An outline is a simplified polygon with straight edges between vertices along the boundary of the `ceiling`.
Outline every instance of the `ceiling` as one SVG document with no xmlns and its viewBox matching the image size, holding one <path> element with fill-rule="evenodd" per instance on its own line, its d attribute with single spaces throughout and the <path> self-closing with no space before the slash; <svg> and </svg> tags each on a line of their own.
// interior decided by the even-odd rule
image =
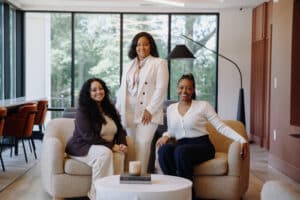
<svg viewBox="0 0 300 200">
<path fill-rule="evenodd" d="M 172 11 L 185 12 L 185 11 L 192 12 L 194 11 L 197 12 L 205 10 L 216 10 L 230 8 L 251 8 L 262 3 L 269 0 L 168 0 L 172 2 L 183 3 L 186 5 L 183 7 L 178 7 L 164 4 L 160 3 L 155 3 L 150 1 L 144 0 L 5 0 L 11 3 L 17 7 L 21 9 L 28 10 L 34 10 L 75 11 L 112 11 L 145 12 L 168 12 Z"/>
</svg>

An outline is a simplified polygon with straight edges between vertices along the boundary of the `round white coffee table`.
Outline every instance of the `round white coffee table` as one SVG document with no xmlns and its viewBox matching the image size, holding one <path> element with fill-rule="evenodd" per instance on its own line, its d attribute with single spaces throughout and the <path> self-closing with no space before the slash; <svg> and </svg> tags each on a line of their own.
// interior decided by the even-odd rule
<svg viewBox="0 0 300 200">
<path fill-rule="evenodd" d="M 151 174 L 151 184 L 120 184 L 120 175 L 109 176 L 98 180 L 95 182 L 96 192 L 96 199 L 99 200 L 162 200 L 192 200 L 192 183 L 190 180 L 179 177 L 155 174 Z"/>
</svg>

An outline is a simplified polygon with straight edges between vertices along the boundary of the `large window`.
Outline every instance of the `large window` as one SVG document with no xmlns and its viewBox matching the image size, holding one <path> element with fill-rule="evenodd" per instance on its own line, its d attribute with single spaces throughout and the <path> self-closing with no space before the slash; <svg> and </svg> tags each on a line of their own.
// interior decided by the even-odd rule
<svg viewBox="0 0 300 200">
<path fill-rule="evenodd" d="M 217 50 L 218 14 L 175 14 L 123 13 L 115 14 L 105 13 L 101 14 L 91 13 L 36 13 L 36 15 L 44 15 L 49 17 L 42 20 L 47 25 L 39 31 L 30 29 L 25 34 L 30 35 L 36 39 L 39 33 L 45 35 L 44 43 L 44 47 L 38 46 L 34 51 L 39 52 L 44 48 L 45 61 L 44 68 L 50 67 L 45 72 L 45 78 L 47 78 L 47 71 L 51 74 L 51 82 L 46 87 L 52 88 L 48 97 L 51 97 L 52 107 L 59 107 L 76 106 L 79 92 L 82 85 L 89 77 L 98 77 L 103 79 L 107 84 L 111 91 L 111 97 L 115 99 L 115 94 L 119 86 L 123 66 L 129 62 L 128 53 L 130 43 L 134 35 L 141 31 L 146 31 L 153 35 L 157 45 L 160 57 L 166 59 L 170 50 L 177 44 L 185 43 L 192 51 L 197 59 L 193 60 L 182 60 L 170 61 L 170 82 L 168 94 L 168 99 L 177 99 L 177 82 L 180 76 L 184 73 L 193 73 L 196 80 L 197 97 L 208 101 L 216 105 L 217 56 L 206 50 L 188 41 L 181 36 L 183 34 L 206 45 L 212 49 Z M 27 23 L 38 23 L 34 19 L 26 18 Z M 33 62 L 33 65 L 26 67 L 36 67 Z M 26 41 L 27 45 L 33 46 Z M 34 34 L 29 32 L 34 30 Z M 31 86 L 26 86 L 30 90 Z M 47 64 L 47 60 L 51 61 Z"/>
<path fill-rule="evenodd" d="M 18 97 L 21 93 L 21 88 L 22 84 L 21 78 L 17 79 L 17 70 L 21 69 L 21 65 L 17 65 L 17 61 L 19 61 L 22 56 L 23 50 L 22 48 L 17 49 L 17 36 L 22 37 L 22 31 L 17 31 L 17 27 L 20 28 L 23 24 L 21 20 L 19 22 L 21 22 L 17 24 L 17 13 L 22 19 L 22 12 L 17 10 L 13 7 L 6 3 L 1 3 L 0 6 L 0 99 L 6 99 Z M 17 87 L 20 91 L 20 93 L 17 92 Z M 22 77 L 22 75 L 19 76 Z"/>
<path fill-rule="evenodd" d="M 10 59 L 10 70 L 9 68 L 10 75 L 9 79 L 10 81 L 9 86 L 10 84 L 10 91 L 9 97 L 11 98 L 15 98 L 16 96 L 16 12 L 14 9 L 10 8 L 9 11 L 9 26 L 10 30 L 9 41 L 10 46 L 9 47 L 10 51 L 9 55 L 10 55 L 9 61 Z"/>
<path fill-rule="evenodd" d="M 51 27 L 46 29 L 50 31 L 50 33 L 42 33 L 45 35 L 46 43 L 50 43 L 50 45 L 44 45 L 49 48 L 46 52 L 50 53 L 50 63 L 45 62 L 45 66 L 50 67 L 51 77 L 51 81 L 49 84 L 51 87 L 51 92 L 50 96 L 51 104 L 50 102 L 51 107 L 66 107 L 71 106 L 71 85 L 72 81 L 71 72 L 72 68 L 71 61 L 72 63 L 71 48 L 72 41 L 71 30 L 71 14 L 58 13 L 54 13 L 49 15 L 50 23 L 45 27 Z M 46 17 L 43 21 L 47 24 L 49 22 Z"/>
<path fill-rule="evenodd" d="M 216 59 L 217 59 L 216 55 L 184 38 L 181 36 L 182 34 L 205 45 L 211 49 L 217 51 L 217 15 L 172 15 L 171 26 L 171 45 L 173 49 L 176 44 L 186 44 L 193 53 L 196 58 L 195 60 L 177 60 L 171 62 L 170 85 L 170 99 L 177 99 L 177 81 L 183 73 L 193 73 L 196 83 L 196 95 L 198 99 L 209 101 L 212 105 L 216 105 L 216 68 Z"/>
<path fill-rule="evenodd" d="M 29 98 L 49 98 L 49 107 L 54 107 L 59 108 L 71 106 L 72 94 L 71 90 L 72 86 L 72 15 L 69 13 L 44 13 L 36 12 L 38 13 L 27 12 L 25 16 L 26 21 L 25 25 L 26 57 L 26 96 Z M 61 113 L 57 112 L 52 112 L 52 117 L 60 116 Z"/>
<path fill-rule="evenodd" d="M 152 35 L 155 40 L 159 53 L 160 57 L 165 58 L 167 57 L 168 51 L 168 15 L 166 14 L 124 14 L 123 19 L 124 23 L 123 24 L 123 65 L 129 62 L 128 53 L 130 44 L 134 36 L 138 33 L 142 31 L 148 32 Z"/>
<path fill-rule="evenodd" d="M 119 86 L 120 74 L 120 14 L 75 14 L 74 28 L 75 44 L 74 42 L 75 56 L 75 65 L 74 76 L 75 88 L 74 86 L 75 102 L 77 102 L 79 91 L 82 85 L 88 78 L 97 77 L 104 80 L 112 93 L 111 95 L 114 96 Z"/>
</svg>

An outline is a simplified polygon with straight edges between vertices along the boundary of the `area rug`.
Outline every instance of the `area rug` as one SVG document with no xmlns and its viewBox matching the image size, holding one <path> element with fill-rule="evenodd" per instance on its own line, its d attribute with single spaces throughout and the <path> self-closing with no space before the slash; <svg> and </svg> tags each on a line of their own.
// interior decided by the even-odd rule
<svg viewBox="0 0 300 200">
<path fill-rule="evenodd" d="M 5 171 L 4 173 L 1 167 L 0 170 L 0 192 L 10 185 L 16 180 L 22 176 L 29 170 L 39 162 L 37 158 L 35 160 L 33 152 L 30 152 L 29 145 L 27 141 L 25 141 L 26 152 L 27 154 L 28 159 L 28 163 L 25 162 L 25 159 L 23 151 L 22 143 L 20 141 L 19 146 L 19 155 L 15 156 L 14 153 L 12 157 L 10 157 L 10 149 L 5 149 L 2 151 L 2 155 L 5 167 Z M 38 146 L 40 146 L 41 141 L 36 141 L 35 143 L 37 147 L 39 150 Z M 39 151 L 37 151 L 37 155 L 39 155 Z"/>
</svg>

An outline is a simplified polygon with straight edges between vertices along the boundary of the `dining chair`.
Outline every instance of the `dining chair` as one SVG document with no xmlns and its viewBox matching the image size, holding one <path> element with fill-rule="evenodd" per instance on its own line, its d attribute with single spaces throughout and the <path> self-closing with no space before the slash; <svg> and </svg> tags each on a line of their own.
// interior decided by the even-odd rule
<svg viewBox="0 0 300 200">
<path fill-rule="evenodd" d="M 44 99 L 45 100 L 39 100 L 37 103 L 37 111 L 34 122 L 34 125 L 38 126 L 38 131 L 33 131 L 33 138 L 43 139 L 43 134 L 44 124 L 46 117 L 48 105 L 48 100 Z"/>
<path fill-rule="evenodd" d="M 37 159 L 34 141 L 32 137 L 32 131 L 34 123 L 36 112 L 37 114 L 37 105 L 35 104 L 26 104 L 18 108 L 16 113 L 9 114 L 6 118 L 6 120 L 4 125 L 3 136 L 13 137 L 15 142 L 15 146 L 19 145 L 18 144 L 19 139 L 21 139 L 22 144 L 26 163 L 28 162 L 26 151 L 24 143 L 24 139 L 30 139 L 32 144 L 34 153 L 35 159 Z"/>
</svg>

